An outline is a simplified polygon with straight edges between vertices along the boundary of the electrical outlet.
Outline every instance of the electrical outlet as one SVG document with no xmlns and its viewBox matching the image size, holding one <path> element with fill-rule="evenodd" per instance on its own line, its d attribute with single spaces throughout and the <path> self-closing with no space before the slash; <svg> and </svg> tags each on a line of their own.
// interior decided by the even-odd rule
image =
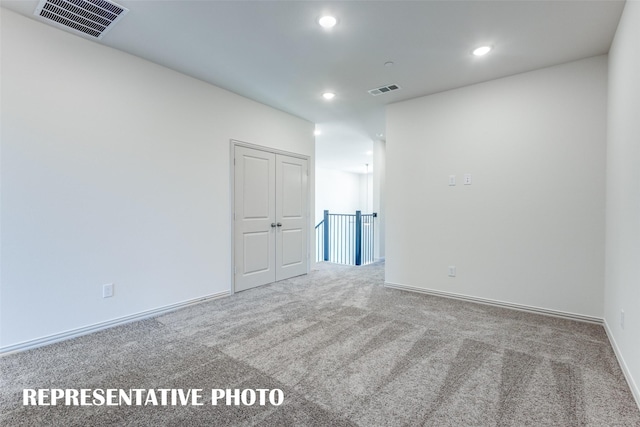
<svg viewBox="0 0 640 427">
<path fill-rule="evenodd" d="M 466 173 L 463 178 L 464 182 L 464 185 L 471 185 L 472 183 L 472 177 L 470 173 Z"/>
<path fill-rule="evenodd" d="M 104 284 L 102 290 L 102 294 L 103 298 L 105 298 L 112 297 L 114 293 L 114 287 L 113 283 L 109 283 L 111 284 Z"/>
<path fill-rule="evenodd" d="M 448 269 L 448 276 L 451 277 L 455 277 L 456 275 L 456 267 L 454 266 L 449 266 Z"/>
<path fill-rule="evenodd" d="M 621 309 L 620 316 L 620 324 L 622 329 L 624 330 L 625 326 L 625 314 L 623 309 Z"/>
<path fill-rule="evenodd" d="M 450 175 L 449 178 L 449 186 L 455 186 L 456 184 L 456 176 L 454 175 Z"/>
</svg>

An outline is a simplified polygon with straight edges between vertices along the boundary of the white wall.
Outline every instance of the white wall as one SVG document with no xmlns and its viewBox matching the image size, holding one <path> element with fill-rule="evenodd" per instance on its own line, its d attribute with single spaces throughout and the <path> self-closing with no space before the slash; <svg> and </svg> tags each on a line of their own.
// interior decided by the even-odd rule
<svg viewBox="0 0 640 427">
<path fill-rule="evenodd" d="M 627 1 L 609 56 L 608 140 L 607 153 L 607 175 L 606 276 L 604 314 L 606 325 L 631 384 L 632 389 L 640 406 L 640 192 L 640 82 L 638 78 L 640 74 L 640 2 Z M 621 327 L 620 310 L 625 312 L 625 328 Z"/>
<path fill-rule="evenodd" d="M 359 194 L 359 206 L 358 210 L 360 210 L 364 213 L 371 213 L 373 208 L 373 172 L 359 174 L 360 187 Z"/>
<path fill-rule="evenodd" d="M 386 169 L 386 282 L 599 318 L 603 315 L 606 101 L 607 56 L 600 56 L 390 105 L 387 112 Z M 464 173 L 472 173 L 472 186 L 461 185 Z M 457 266 L 457 278 L 447 278 L 449 265 Z M 458 184 L 453 187 L 448 186 L 448 175 L 456 175 Z"/>
<path fill-rule="evenodd" d="M 356 210 L 360 210 L 364 209 L 364 197 L 361 192 L 365 185 L 362 178 L 363 174 L 361 174 L 317 167 L 316 172 L 316 217 L 315 224 L 319 223 L 323 218 L 323 211 L 328 209 L 331 213 L 354 214 Z"/>
<path fill-rule="evenodd" d="M 373 179 L 373 211 L 378 213 L 376 226 L 375 239 L 375 259 L 385 258 L 385 185 L 386 165 L 385 142 L 377 139 L 373 144 L 373 160 L 374 164 Z"/>
<path fill-rule="evenodd" d="M 3 10 L 2 15 L 2 202 L 1 319 L 0 343 L 3 347 L 229 290 L 231 285 L 230 158 L 230 138 L 310 156 L 314 165 L 313 124 L 151 63 Z M 106 299 L 100 297 L 103 283 L 115 283 L 115 297 Z M 310 200 L 314 200 L 312 168 Z"/>
</svg>

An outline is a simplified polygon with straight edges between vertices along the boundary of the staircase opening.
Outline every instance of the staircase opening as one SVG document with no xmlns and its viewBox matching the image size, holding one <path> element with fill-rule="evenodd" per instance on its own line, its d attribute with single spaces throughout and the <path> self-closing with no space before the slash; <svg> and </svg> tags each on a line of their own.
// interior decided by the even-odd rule
<svg viewBox="0 0 640 427">
<path fill-rule="evenodd" d="M 323 218 L 316 226 L 316 262 L 329 262 L 350 265 L 364 265 L 374 262 L 375 222 L 378 213 L 363 214 L 360 210 L 353 214 L 337 214 L 324 210 Z"/>
</svg>

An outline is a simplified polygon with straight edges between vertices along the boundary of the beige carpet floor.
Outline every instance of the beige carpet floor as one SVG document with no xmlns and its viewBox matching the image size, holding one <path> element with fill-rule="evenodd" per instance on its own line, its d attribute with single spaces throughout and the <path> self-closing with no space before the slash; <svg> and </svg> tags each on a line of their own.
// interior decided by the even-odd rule
<svg viewBox="0 0 640 427">
<path fill-rule="evenodd" d="M 153 425 L 268 426 L 640 426 L 640 414 L 601 326 L 391 289 L 383 287 L 384 264 L 357 267 L 323 264 L 309 274 L 186 308 L 171 313 L 1 358 L 0 421 L 1 426 L 149 426 Z M 282 389 L 285 402 L 279 406 L 213 406 L 206 392 L 201 406 L 22 406 L 22 392 L 27 389 L 235 389 Z"/>
</svg>

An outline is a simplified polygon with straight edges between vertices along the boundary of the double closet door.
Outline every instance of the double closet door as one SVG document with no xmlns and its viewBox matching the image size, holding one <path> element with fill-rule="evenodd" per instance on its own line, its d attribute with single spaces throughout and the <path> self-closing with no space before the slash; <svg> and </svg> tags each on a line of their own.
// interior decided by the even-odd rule
<svg viewBox="0 0 640 427">
<path fill-rule="evenodd" d="M 308 259 L 308 160 L 304 159 L 236 145 L 234 151 L 234 291 L 240 291 L 307 273 Z"/>
</svg>

